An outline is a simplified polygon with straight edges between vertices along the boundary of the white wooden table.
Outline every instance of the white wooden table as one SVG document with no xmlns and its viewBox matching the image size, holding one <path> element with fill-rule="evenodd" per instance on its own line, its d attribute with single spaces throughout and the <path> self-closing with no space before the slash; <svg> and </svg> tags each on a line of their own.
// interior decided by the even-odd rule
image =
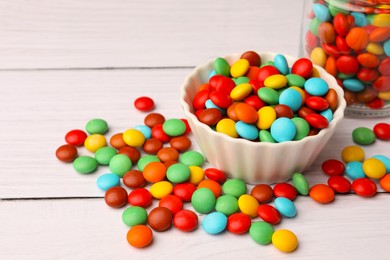
<svg viewBox="0 0 390 260">
<path fill-rule="evenodd" d="M 145 114 L 135 110 L 132 104 L 135 98 L 144 95 L 153 97 L 157 104 L 156 110 L 168 118 L 184 116 L 179 103 L 179 88 L 185 76 L 196 65 L 225 54 L 250 50 L 269 50 L 298 56 L 300 24 L 303 0 L 251 0 L 247 1 L 165 0 L 126 1 L 122 0 L 56 0 L 52 1 L 0 0 L 0 224 L 0 259 L 238 259 L 281 259 L 285 258 L 306 259 L 390 259 L 390 194 L 382 193 L 368 200 L 352 194 L 337 196 L 335 202 L 329 205 L 319 205 L 307 197 L 299 197 L 296 201 L 298 216 L 293 219 L 284 219 L 276 228 L 288 228 L 296 233 L 300 242 L 299 248 L 292 254 L 283 254 L 272 246 L 259 246 L 247 235 L 238 236 L 227 233 L 216 236 L 207 235 L 201 228 L 191 233 L 183 233 L 173 228 L 167 232 L 156 233 L 153 245 L 143 250 L 132 248 L 125 239 L 128 229 L 121 221 L 122 209 L 113 209 L 106 206 L 103 199 L 104 193 L 96 187 L 96 178 L 109 170 L 101 166 L 95 174 L 83 176 L 74 172 L 71 165 L 59 162 L 54 155 L 56 148 L 64 143 L 64 133 L 75 128 L 83 128 L 88 120 L 99 117 L 108 120 L 110 131 L 107 136 L 142 123 Z M 340 158 L 340 151 L 344 146 L 352 144 L 351 131 L 358 126 L 371 127 L 383 119 L 358 120 L 346 118 L 316 162 L 305 174 L 311 184 L 326 182 L 326 177 L 320 170 L 321 161 L 331 158 Z M 389 143 L 379 141 L 365 149 L 367 156 L 378 154 L 390 155 Z"/>
</svg>

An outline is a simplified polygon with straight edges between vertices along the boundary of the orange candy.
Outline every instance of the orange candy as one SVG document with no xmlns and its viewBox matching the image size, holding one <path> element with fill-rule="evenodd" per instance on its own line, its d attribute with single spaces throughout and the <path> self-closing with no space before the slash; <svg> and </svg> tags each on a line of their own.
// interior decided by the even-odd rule
<svg viewBox="0 0 390 260">
<path fill-rule="evenodd" d="M 326 204 L 331 202 L 334 200 L 335 196 L 334 190 L 330 187 L 328 185 L 322 184 L 315 184 L 310 188 L 309 195 L 313 200 L 317 202 L 322 204 Z"/>
<path fill-rule="evenodd" d="M 212 180 L 207 179 L 200 182 L 197 187 L 198 189 L 201 188 L 207 188 L 211 190 L 214 194 L 217 199 L 220 195 L 221 195 L 222 191 L 221 185 L 217 182 L 213 180 Z"/>
<path fill-rule="evenodd" d="M 258 114 L 255 108 L 252 106 L 245 103 L 238 103 L 235 107 L 235 112 L 239 120 L 240 120 L 246 123 L 251 124 L 256 122 L 258 118 Z"/>
<path fill-rule="evenodd" d="M 153 239 L 153 235 L 152 231 L 148 226 L 144 225 L 136 225 L 129 230 L 127 234 L 127 240 L 129 244 L 137 248 L 142 248 L 147 246 L 151 243 Z"/>
<path fill-rule="evenodd" d="M 150 162 L 150 163 L 146 165 L 143 171 L 143 175 L 146 181 L 153 183 L 163 181 L 166 175 L 166 166 L 161 162 Z"/>
<path fill-rule="evenodd" d="M 390 39 L 390 28 L 388 27 L 378 27 L 374 29 L 369 36 L 369 40 L 372 42 L 381 42 L 387 40 L 389 37 Z"/>
<path fill-rule="evenodd" d="M 388 192 L 390 192 L 390 174 L 386 174 L 385 176 L 380 179 L 379 183 L 382 189 Z"/>
<path fill-rule="evenodd" d="M 365 29 L 358 27 L 353 27 L 349 32 L 346 37 L 346 42 L 349 47 L 355 50 L 359 50 L 363 49 L 367 46 L 369 39 L 369 37 L 367 32 Z"/>
<path fill-rule="evenodd" d="M 373 68 L 377 67 L 380 63 L 380 61 L 378 57 L 377 56 L 370 53 L 361 53 L 363 54 L 359 54 L 357 57 L 358 62 L 364 67 L 369 68 Z"/>
<path fill-rule="evenodd" d="M 329 44 L 333 43 L 335 39 L 335 32 L 332 24 L 328 22 L 324 22 L 320 24 L 318 28 L 318 37 L 320 38 L 321 42 Z"/>
<path fill-rule="evenodd" d="M 337 74 L 336 62 L 336 58 L 332 56 L 329 56 L 327 60 L 326 59 L 325 69 L 327 72 L 333 76 L 336 76 Z"/>
</svg>

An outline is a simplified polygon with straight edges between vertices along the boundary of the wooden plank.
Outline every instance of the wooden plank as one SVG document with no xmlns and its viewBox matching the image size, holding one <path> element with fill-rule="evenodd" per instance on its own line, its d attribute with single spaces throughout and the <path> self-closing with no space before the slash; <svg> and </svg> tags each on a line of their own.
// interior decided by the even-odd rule
<svg viewBox="0 0 390 260">
<path fill-rule="evenodd" d="M 113 70 L 57 71 L 2 72 L 0 79 L 0 116 L 1 126 L 0 142 L 2 146 L 0 153 L 1 176 L 0 185 L 0 198 L 59 197 L 78 197 L 103 196 L 103 192 L 98 189 L 95 183 L 98 176 L 109 171 L 107 167 L 100 167 L 96 173 L 89 175 L 80 175 L 73 170 L 71 165 L 59 162 L 54 155 L 55 149 L 64 143 L 64 136 L 69 130 L 77 128 L 83 129 L 87 121 L 93 118 L 103 118 L 108 121 L 110 128 L 107 139 L 113 134 L 143 123 L 144 113 L 137 111 L 132 104 L 135 98 L 144 95 L 150 96 L 156 100 L 156 111 L 164 114 L 167 118 L 184 117 L 179 101 L 179 89 L 184 77 L 190 69 L 157 70 Z M 340 153 L 343 146 L 352 145 L 351 131 L 358 126 L 373 127 L 380 119 L 354 119 L 346 118 L 314 164 L 306 173 L 310 184 L 326 181 L 326 177 L 320 170 L 321 161 L 332 158 L 340 159 Z M 368 157 L 377 154 L 390 155 L 387 143 L 378 139 L 375 144 L 364 148 Z M 81 149 L 79 154 L 90 154 L 86 151 Z M 194 149 L 198 149 L 195 143 Z"/>
<path fill-rule="evenodd" d="M 280 224 L 276 225 L 275 229 L 285 228 L 293 231 L 298 237 L 300 245 L 295 252 L 287 255 L 279 251 L 271 245 L 265 246 L 258 245 L 246 234 L 239 236 L 226 232 L 220 235 L 208 235 L 200 226 L 195 232 L 185 233 L 173 228 L 163 233 L 155 232 L 153 246 L 140 250 L 127 245 L 126 236 L 128 229 L 121 221 L 121 215 L 124 209 L 112 209 L 107 207 L 102 199 L 80 200 L 56 200 L 0 201 L 0 251 L 3 259 L 56 259 L 60 258 L 85 259 L 166 259 L 170 258 L 201 259 L 252 259 L 260 256 L 265 259 L 283 259 L 287 256 L 292 259 L 387 259 L 390 252 L 388 245 L 390 230 L 390 222 L 388 221 L 390 196 L 386 194 L 381 194 L 371 199 L 365 199 L 352 195 L 339 195 L 334 203 L 327 205 L 317 204 L 307 197 L 301 197 L 296 200 L 298 215 L 293 219 L 284 218 Z"/>
<path fill-rule="evenodd" d="M 73 0 L 38 1 L 16 0 L 10 1 L 2 0 L 0 4 L 0 69 L 53 68 L 118 67 L 155 67 L 178 66 L 194 66 L 212 58 L 230 53 L 242 52 L 250 49 L 286 53 L 297 56 L 298 52 L 303 0 L 296 1 L 282 0 L 273 1 L 261 0 L 250 0 L 243 3 L 232 0 L 224 1 L 193 0 L 189 1 L 171 0 L 162 1 L 156 0 L 134 1 L 114 0 L 110 1 L 98 0 L 81 1 Z"/>
</svg>

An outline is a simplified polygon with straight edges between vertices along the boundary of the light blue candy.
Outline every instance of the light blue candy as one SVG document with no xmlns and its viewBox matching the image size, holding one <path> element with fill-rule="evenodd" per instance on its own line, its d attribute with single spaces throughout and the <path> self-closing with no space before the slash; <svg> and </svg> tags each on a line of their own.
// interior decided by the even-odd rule
<svg viewBox="0 0 390 260">
<path fill-rule="evenodd" d="M 223 213 L 217 212 L 212 212 L 205 217 L 202 223 L 203 230 L 204 229 L 208 234 L 212 234 L 212 235 L 220 233 L 225 230 L 225 229 L 227 225 L 227 217 Z"/>
<path fill-rule="evenodd" d="M 134 127 L 134 129 L 139 130 L 144 135 L 145 139 L 150 139 L 152 136 L 152 132 L 151 128 L 145 125 L 138 125 Z"/>
<path fill-rule="evenodd" d="M 295 205 L 290 199 L 283 197 L 279 197 L 274 200 L 274 204 L 276 208 L 279 212 L 282 215 L 289 218 L 295 217 L 297 215 L 297 211 Z"/>
<path fill-rule="evenodd" d="M 390 57 L 390 39 L 386 41 L 385 41 L 383 45 L 384 53 L 385 51 L 386 56 Z"/>
<path fill-rule="evenodd" d="M 320 112 L 320 114 L 326 118 L 329 123 L 333 120 L 333 113 L 331 109 L 327 109 L 325 110 Z"/>
<path fill-rule="evenodd" d="M 253 140 L 259 137 L 259 131 L 255 125 L 249 124 L 246 123 L 242 121 L 238 121 L 235 126 L 237 134 L 243 138 L 250 140 Z"/>
<path fill-rule="evenodd" d="M 324 95 L 328 92 L 329 88 L 329 87 L 326 81 L 320 78 L 311 78 L 307 80 L 304 85 L 305 90 L 311 95 L 316 96 L 320 96 Z"/>
<path fill-rule="evenodd" d="M 331 17 L 329 10 L 325 5 L 321 4 L 314 4 L 313 9 L 313 11 L 315 15 L 320 21 L 325 22 L 330 21 Z"/>
<path fill-rule="evenodd" d="M 111 187 L 118 186 L 120 183 L 120 177 L 117 175 L 112 173 L 108 173 L 100 176 L 97 180 L 97 185 L 101 190 L 105 191 L 111 188 Z"/>
<path fill-rule="evenodd" d="M 278 54 L 274 57 L 274 66 L 278 69 L 281 74 L 286 75 L 289 73 L 289 69 L 287 61 L 284 55 Z"/>
<path fill-rule="evenodd" d="M 366 176 L 363 170 L 362 164 L 363 163 L 358 161 L 355 161 L 347 163 L 345 171 L 348 177 L 352 179 L 353 180 L 360 178 L 366 177 Z"/>
<path fill-rule="evenodd" d="M 351 12 L 351 14 L 354 18 L 354 22 L 355 26 L 360 27 L 362 27 L 368 25 L 368 21 L 365 14 L 358 12 Z"/>
<path fill-rule="evenodd" d="M 284 117 L 283 117 L 276 119 L 272 124 L 270 130 L 271 135 L 274 140 L 278 142 L 282 142 L 289 141 L 293 140 L 296 134 L 296 129 L 295 125 L 291 119 Z"/>
<path fill-rule="evenodd" d="M 218 74 L 215 72 L 217 71 L 213 70 L 209 73 L 209 79 L 214 76 Z"/>
<path fill-rule="evenodd" d="M 302 97 L 300 93 L 296 90 L 292 88 L 288 88 L 281 93 L 279 97 L 279 104 L 283 104 L 289 106 L 294 112 L 298 111 L 302 104 Z"/>
<path fill-rule="evenodd" d="M 345 79 L 343 82 L 343 86 L 347 89 L 353 92 L 358 92 L 364 90 L 365 86 L 364 85 L 360 80 L 353 78 L 349 79 Z"/>
<path fill-rule="evenodd" d="M 390 173 L 390 158 L 383 155 L 376 155 L 372 156 L 372 157 L 377 159 L 381 161 L 385 166 L 387 174 L 388 173 Z"/>
<path fill-rule="evenodd" d="M 224 116 L 226 114 L 226 110 L 221 108 L 213 103 L 211 99 L 208 99 L 205 103 L 205 107 L 208 108 L 214 108 L 218 109 Z"/>
</svg>

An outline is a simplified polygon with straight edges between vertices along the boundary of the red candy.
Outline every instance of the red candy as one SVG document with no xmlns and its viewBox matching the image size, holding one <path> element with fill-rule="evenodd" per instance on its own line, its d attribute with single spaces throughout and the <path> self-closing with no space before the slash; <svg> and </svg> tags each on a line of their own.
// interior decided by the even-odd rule
<svg viewBox="0 0 390 260">
<path fill-rule="evenodd" d="M 346 55 L 341 55 L 336 61 L 336 66 L 338 71 L 345 74 L 355 74 L 358 72 L 359 68 L 359 64 L 357 60 L 354 56 Z"/>
<path fill-rule="evenodd" d="M 228 217 L 227 228 L 227 230 L 234 234 L 242 234 L 247 233 L 251 225 L 251 218 L 247 215 L 243 213 L 234 213 Z"/>
<path fill-rule="evenodd" d="M 346 36 L 349 30 L 349 25 L 347 19 L 345 15 L 341 13 L 339 13 L 334 17 L 333 22 L 334 29 L 338 35 L 342 36 Z"/>
<path fill-rule="evenodd" d="M 258 216 L 266 222 L 275 225 L 281 222 L 281 216 L 278 210 L 274 207 L 270 205 L 266 204 L 262 205 L 260 205 L 257 210 Z"/>
<path fill-rule="evenodd" d="M 195 185 L 191 183 L 179 183 L 174 186 L 173 191 L 174 195 L 175 195 L 181 199 L 181 200 L 186 202 L 191 200 L 192 195 L 196 190 L 197 189 Z"/>
<path fill-rule="evenodd" d="M 138 110 L 143 111 L 149 111 L 153 109 L 154 107 L 154 101 L 149 97 L 143 96 L 138 98 L 134 101 L 134 105 Z"/>
<path fill-rule="evenodd" d="M 160 199 L 159 205 L 160 207 L 164 207 L 169 209 L 172 213 L 174 215 L 181 210 L 182 210 L 183 206 L 183 202 L 178 196 L 172 195 L 168 195 Z"/>
<path fill-rule="evenodd" d="M 299 58 L 293 65 L 291 71 L 293 74 L 297 74 L 301 76 L 306 79 L 310 77 L 313 69 L 313 65 L 311 61 L 309 59 L 303 58 Z"/>
<path fill-rule="evenodd" d="M 260 68 L 258 75 L 258 80 L 262 86 L 264 86 L 264 82 L 266 78 L 272 75 L 279 74 L 279 72 L 277 68 L 273 66 L 267 65 Z"/>
<path fill-rule="evenodd" d="M 297 194 L 296 188 L 292 185 L 288 183 L 279 183 L 274 186 L 273 191 L 275 197 L 283 197 L 293 200 L 296 198 Z"/>
<path fill-rule="evenodd" d="M 390 140 L 390 124 L 386 123 L 379 123 L 375 125 L 373 129 L 375 135 L 378 139 L 385 140 Z"/>
<path fill-rule="evenodd" d="M 163 142 L 164 143 L 168 143 L 170 141 L 171 137 L 166 134 L 163 129 L 162 124 L 156 124 L 152 129 L 152 137 L 156 138 Z"/>
<path fill-rule="evenodd" d="M 352 183 L 352 190 L 358 195 L 364 197 L 372 197 L 376 194 L 377 190 L 377 187 L 375 183 L 371 179 L 365 178 L 357 178 L 359 179 L 355 179 Z"/>
<path fill-rule="evenodd" d="M 130 192 L 130 193 L 128 196 L 128 202 L 133 206 L 138 206 L 146 208 L 147 207 L 151 204 L 152 200 L 152 196 L 148 189 L 142 188 L 137 188 Z"/>
<path fill-rule="evenodd" d="M 336 175 L 332 176 L 328 179 L 328 185 L 337 193 L 348 193 L 351 189 L 351 184 L 349 180 L 342 176 Z"/>
<path fill-rule="evenodd" d="M 79 146 L 83 145 L 86 138 L 87 138 L 87 134 L 82 130 L 76 129 L 68 132 L 65 137 L 65 141 L 69 144 L 77 146 Z"/>
<path fill-rule="evenodd" d="M 221 108 L 227 108 L 232 104 L 232 100 L 229 94 L 228 94 L 223 91 L 214 91 L 210 94 L 210 98 L 212 102 L 216 105 Z"/>
<path fill-rule="evenodd" d="M 197 92 L 194 98 L 192 103 L 193 107 L 195 110 L 204 109 L 205 107 L 205 103 L 210 97 L 210 91 L 208 90 L 202 90 L 198 92 Z"/>
<path fill-rule="evenodd" d="M 319 114 L 308 114 L 304 119 L 308 122 L 310 126 L 315 128 L 322 129 L 328 127 L 329 123 L 327 119 L 323 116 Z"/>
<path fill-rule="evenodd" d="M 194 230 L 197 228 L 198 224 L 198 217 L 193 211 L 184 209 L 176 213 L 173 219 L 173 223 L 176 228 L 180 230 L 185 232 L 189 232 Z"/>
<path fill-rule="evenodd" d="M 344 163 L 338 160 L 334 159 L 330 159 L 325 161 L 322 163 L 322 170 L 323 170 L 325 174 L 332 176 L 337 175 L 341 175 L 343 174 L 345 170 L 345 166 Z"/>
<path fill-rule="evenodd" d="M 308 107 L 315 110 L 320 111 L 327 110 L 325 109 L 329 108 L 329 104 L 327 100 L 319 96 L 312 96 L 307 98 L 306 97 L 305 103 Z"/>
<path fill-rule="evenodd" d="M 209 179 L 217 182 L 221 184 L 225 182 L 227 178 L 224 172 L 218 169 L 214 168 L 208 168 L 204 170 L 205 176 Z"/>
</svg>

